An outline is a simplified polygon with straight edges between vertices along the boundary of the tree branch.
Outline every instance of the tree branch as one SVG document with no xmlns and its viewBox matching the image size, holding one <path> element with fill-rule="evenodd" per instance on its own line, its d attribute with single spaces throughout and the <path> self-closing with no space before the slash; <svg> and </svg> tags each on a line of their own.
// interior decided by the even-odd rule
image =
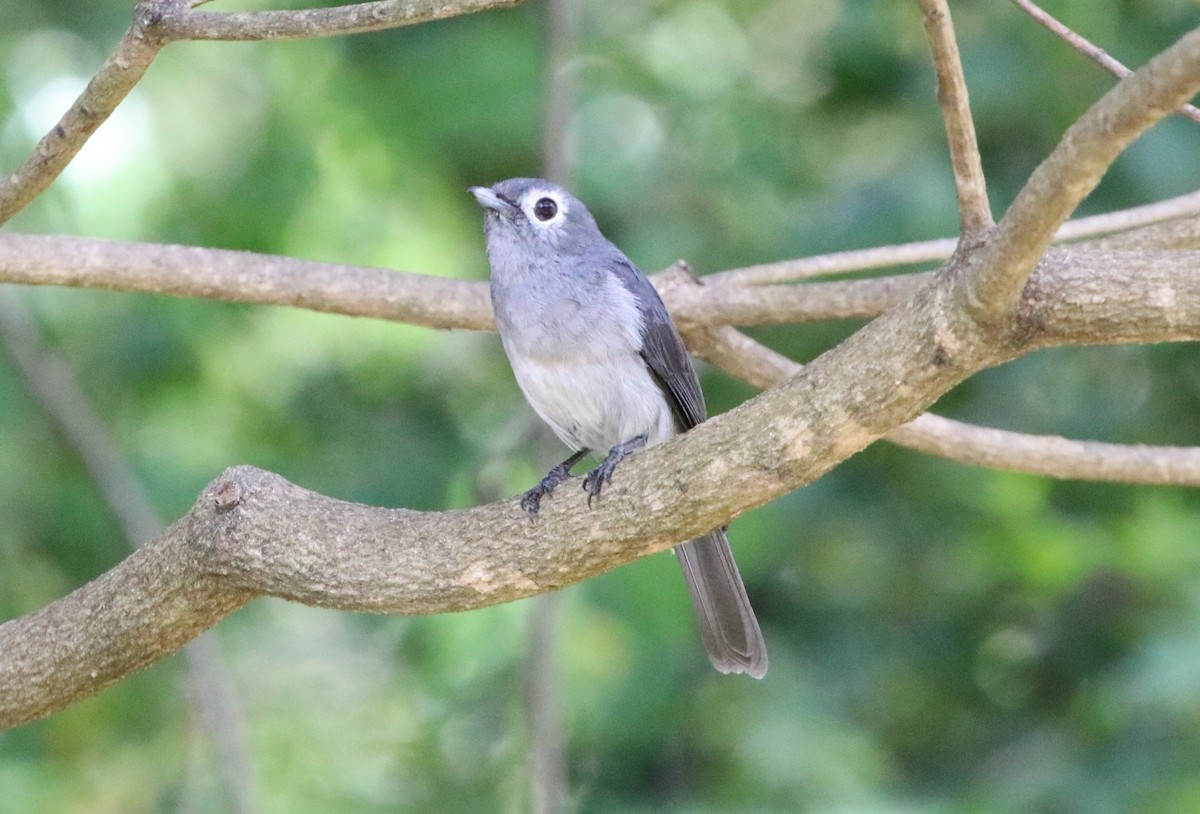
<svg viewBox="0 0 1200 814">
<path fill-rule="evenodd" d="M 1200 249 L 1200 217 L 1192 216 L 1153 224 L 1110 235 L 1081 244 L 1090 248 L 1106 250 L 1137 251 L 1142 250 Z"/>
<path fill-rule="evenodd" d="M 991 227 L 993 223 L 969 101 L 967 88 L 947 0 L 920 0 L 926 34 L 932 54 L 938 87 L 938 101 L 943 114 L 960 213 L 960 231 L 963 239 L 970 240 Z"/>
<path fill-rule="evenodd" d="M 486 283 L 236 251 L 58 236 L 0 234 L 0 281 L 36 285 L 63 285 L 298 307 L 329 313 L 379 318 L 435 328 L 494 330 Z M 1037 313 L 1047 326 L 1069 325 L 1075 342 L 1156 342 L 1185 337 L 1165 328 L 1167 319 L 1181 331 L 1192 330 L 1195 254 L 1160 250 L 1102 252 L 1086 247 L 1062 247 L 1048 254 L 1055 261 L 1038 269 L 1037 281 L 1049 293 L 1038 300 Z M 749 287 L 711 283 L 716 276 L 705 278 L 705 286 L 674 287 L 663 294 L 672 314 L 682 324 L 756 325 L 873 317 L 896 305 L 932 277 L 929 273 L 794 285 Z M 1171 226 L 1171 244 L 1200 243 L 1200 218 Z M 1070 290 L 1057 281 L 1061 277 L 1089 295 L 1086 301 L 1070 296 Z M 1165 312 L 1141 307 L 1148 302 L 1161 302 Z M 1169 302 L 1154 292 L 1174 291 Z M 1123 318 L 1120 308 L 1135 307 Z"/>
<path fill-rule="evenodd" d="M 799 376 L 671 441 L 637 454 L 625 463 L 594 509 L 588 509 L 582 489 L 560 488 L 532 524 L 515 500 L 468 510 L 433 513 L 380 509 L 337 501 L 299 488 L 272 474 L 244 467 L 229 470 L 205 490 L 189 514 L 105 575 L 42 610 L 0 626 L 0 726 L 12 726 L 62 707 L 169 653 L 256 595 L 268 595 L 345 610 L 421 614 L 481 607 L 563 587 L 697 535 L 812 480 L 895 425 L 911 419 L 932 400 L 983 364 L 994 364 L 995 343 L 979 341 L 973 327 L 944 306 L 948 301 L 929 286 L 808 366 Z M 955 357 L 933 364 L 937 343 L 954 337 Z M 942 334 L 930 334 L 930 325 L 943 326 Z"/>
<path fill-rule="evenodd" d="M 1028 282 L 1023 311 L 1040 322 L 1036 337 L 1059 343 L 1069 341 L 1080 344 L 1145 343 L 1196 338 L 1200 301 L 1195 270 L 1200 262 L 1200 252 L 1172 250 L 1104 251 L 1086 247 L 1065 247 L 1049 250 Z M 728 325 L 747 326 L 875 317 L 901 302 L 935 277 L 935 272 L 852 280 L 790 285 L 746 287 L 705 283 L 701 286 L 673 287 L 663 297 L 679 325 Z M 1200 242 L 1200 221 L 1193 230 Z"/>
<path fill-rule="evenodd" d="M 168 40 L 208 40 L 241 41 L 304 39 L 369 32 L 413 25 L 481 11 L 519 5 L 523 0 L 380 0 L 325 8 L 247 12 L 202 12 L 176 7 L 163 13 L 157 24 L 157 31 Z"/>
<path fill-rule="evenodd" d="M 6 655 L 0 662 L 0 730 L 38 718 L 103 689 L 121 678 L 167 656 L 252 597 L 227 587 L 201 572 L 185 544 L 165 551 L 162 546 L 151 544 L 136 550 L 116 567 L 59 600 L 35 612 L 0 625 L 0 648 Z"/>
<path fill-rule="evenodd" d="M 386 319 L 437 328 L 493 329 L 487 284 L 372 268 L 314 262 L 282 256 L 162 244 L 131 243 L 63 236 L 0 234 L 0 280 L 23 284 L 72 286 L 297 307 L 330 313 Z"/>
<path fill-rule="evenodd" d="M 913 421 L 890 432 L 885 439 L 907 448 L 970 465 L 1009 470 L 1061 479 L 1200 487 L 1200 448 L 1117 444 L 1022 433 L 971 425 L 925 412 Z"/>
<path fill-rule="evenodd" d="M 1151 60 L 1145 67 L 1116 85 L 1069 128 L 1050 156 L 1039 165 L 1003 217 L 977 261 L 988 271 L 972 276 L 972 283 L 963 289 L 965 307 L 982 323 L 999 323 L 1016 310 L 1021 289 L 1062 222 L 1095 187 L 1113 160 L 1132 140 L 1200 90 L 1200 29 L 1196 29 Z"/>
<path fill-rule="evenodd" d="M 1168 222 L 1189 219 L 1194 222 L 1200 220 L 1200 190 L 1161 201 L 1136 207 L 1075 219 L 1063 224 L 1055 235 L 1055 241 L 1076 241 L 1140 229 Z"/>
<path fill-rule="evenodd" d="M 252 468 L 233 468 L 206 489 L 188 515 L 106 575 L 44 609 L 0 627 L 0 726 L 11 726 L 58 709 L 163 656 L 256 595 L 270 595 L 337 609 L 418 614 L 470 609 L 560 588 L 696 535 L 809 482 L 894 427 L 912 419 L 948 389 L 980 369 L 1010 359 L 1034 344 L 1002 344 L 961 312 L 944 284 L 956 276 L 948 273 L 914 291 L 911 296 L 775 388 L 684 435 L 630 458 L 594 510 L 588 510 L 582 490 L 560 489 L 532 525 L 514 500 L 468 510 L 428 513 L 370 508 L 317 495 Z"/>
<path fill-rule="evenodd" d="M 1200 487 L 1200 447 L 1171 447 L 1115 444 L 1027 434 L 967 424 L 925 412 L 910 422 L 888 432 L 883 439 L 903 447 L 968 465 L 994 468 L 1065 479 Z M 758 389 L 767 389 L 800 373 L 802 366 L 729 327 L 696 327 L 685 332 L 689 344 L 702 359 Z"/>
<path fill-rule="evenodd" d="M 532 524 L 514 500 L 469 510 L 431 513 L 381 509 L 341 502 L 303 490 L 272 474 L 246 467 L 231 469 L 206 488 L 191 511 L 160 537 L 93 582 L 41 610 L 0 626 L 0 726 L 12 726 L 58 709 L 171 652 L 254 596 L 268 595 L 345 610 L 419 614 L 476 608 L 559 588 L 697 535 L 812 479 L 873 438 L 869 427 L 883 427 L 913 405 L 879 402 L 868 392 L 860 410 L 844 410 L 862 381 L 830 373 L 843 367 L 845 350 L 834 349 L 825 366 L 813 364 L 795 387 L 775 390 L 668 443 L 639 454 L 625 464 L 595 509 L 588 511 L 582 490 L 560 489 Z M 966 371 L 960 368 L 940 373 L 910 392 L 916 399 L 949 385 Z M 911 315 L 901 323 L 876 321 L 873 333 L 884 335 L 911 322 Z M 914 359 L 881 354 L 887 367 Z M 850 348 L 851 361 L 861 358 L 866 348 Z M 928 299 L 916 308 L 920 314 L 934 305 Z M 815 417 L 837 414 L 842 418 L 826 422 Z"/>
<path fill-rule="evenodd" d="M 706 280 L 714 284 L 744 286 L 777 284 L 810 278 L 835 275 L 868 270 L 946 260 L 952 256 L 958 243 L 957 238 L 942 238 L 910 243 L 850 250 L 761 264 L 717 272 L 706 276 Z"/>
</svg>

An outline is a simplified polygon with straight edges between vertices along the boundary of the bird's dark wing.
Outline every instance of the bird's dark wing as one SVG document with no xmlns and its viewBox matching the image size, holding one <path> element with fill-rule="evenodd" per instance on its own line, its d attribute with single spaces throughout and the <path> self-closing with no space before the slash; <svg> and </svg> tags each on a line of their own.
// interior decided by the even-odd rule
<svg viewBox="0 0 1200 814">
<path fill-rule="evenodd" d="M 687 431 L 707 418 L 703 394 L 690 357 L 682 340 L 657 292 L 646 276 L 622 255 L 613 262 L 611 268 L 626 288 L 634 295 L 644 322 L 643 346 L 641 354 L 648 368 L 670 405 L 680 432 Z"/>
</svg>

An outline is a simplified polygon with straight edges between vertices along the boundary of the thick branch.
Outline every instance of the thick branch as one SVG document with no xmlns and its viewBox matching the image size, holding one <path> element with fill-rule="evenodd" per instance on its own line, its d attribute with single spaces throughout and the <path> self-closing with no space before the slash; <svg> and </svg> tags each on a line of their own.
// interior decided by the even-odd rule
<svg viewBox="0 0 1200 814">
<path fill-rule="evenodd" d="M 1112 161 L 1135 138 L 1200 90 L 1200 28 L 1191 32 L 1107 93 L 1070 127 L 1051 155 L 1036 169 L 998 225 L 994 239 L 989 241 L 978 260 L 989 271 L 973 276 L 971 284 L 964 289 L 966 307 L 983 323 L 1000 321 L 1016 311 L 1020 290 L 1061 224 L 1098 183 Z"/>
<path fill-rule="evenodd" d="M 943 113 L 960 212 L 960 232 L 967 239 L 990 228 L 993 224 L 973 121 L 969 105 L 968 92 L 947 0 L 920 0 L 926 34 L 932 54 L 938 87 L 938 100 Z"/>
<path fill-rule="evenodd" d="M 1065 479 L 1200 487 L 1200 447 L 1170 447 L 1115 444 L 1028 434 L 972 425 L 925 412 L 910 422 L 888 432 L 883 439 L 903 447 L 972 466 L 981 466 Z M 697 354 L 725 372 L 759 389 L 769 388 L 798 374 L 802 366 L 729 327 L 697 327 L 685 335 Z"/>
<path fill-rule="evenodd" d="M 0 727 L 27 721 L 95 691 L 175 649 L 254 595 L 271 595 L 332 608 L 401 613 L 433 613 L 479 607 L 559 588 L 697 535 L 812 480 L 895 425 L 908 420 L 974 369 L 966 360 L 989 362 L 989 345 L 974 342 L 968 332 L 958 337 L 959 362 L 932 364 L 937 339 L 927 328 L 937 324 L 955 335 L 958 322 L 929 287 L 814 362 L 796 378 L 666 444 L 635 455 L 625 463 L 595 509 L 589 511 L 582 490 L 561 487 L 533 525 L 514 500 L 464 511 L 429 513 L 369 508 L 313 494 L 270 474 L 244 468 L 232 470 L 205 490 L 190 513 L 107 575 L 40 611 L 0 627 Z M 899 379 L 910 383 L 902 391 L 890 385 Z"/>
<path fill-rule="evenodd" d="M 169 549 L 152 544 L 138 549 L 110 571 L 63 598 L 35 612 L 0 625 L 0 729 L 38 718 L 94 693 L 175 651 L 251 597 L 203 574 L 185 543 Z"/>
</svg>

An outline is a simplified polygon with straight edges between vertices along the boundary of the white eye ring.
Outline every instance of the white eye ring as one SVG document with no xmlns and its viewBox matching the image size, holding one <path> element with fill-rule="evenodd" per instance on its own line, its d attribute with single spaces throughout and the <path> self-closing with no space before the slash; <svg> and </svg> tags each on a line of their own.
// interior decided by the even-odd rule
<svg viewBox="0 0 1200 814">
<path fill-rule="evenodd" d="M 529 222 L 535 226 L 543 228 L 548 227 L 562 220 L 567 211 L 567 206 L 560 196 L 549 190 L 533 190 L 524 199 L 524 209 Z"/>
</svg>

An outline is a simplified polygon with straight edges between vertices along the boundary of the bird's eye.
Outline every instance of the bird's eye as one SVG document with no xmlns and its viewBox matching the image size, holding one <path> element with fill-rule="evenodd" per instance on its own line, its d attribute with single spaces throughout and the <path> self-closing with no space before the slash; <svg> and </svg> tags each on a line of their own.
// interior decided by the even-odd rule
<svg viewBox="0 0 1200 814">
<path fill-rule="evenodd" d="M 555 217 L 558 212 L 558 205 L 552 198 L 546 197 L 542 197 L 535 202 L 533 209 L 533 214 L 539 220 L 544 222 L 550 220 Z"/>
</svg>

